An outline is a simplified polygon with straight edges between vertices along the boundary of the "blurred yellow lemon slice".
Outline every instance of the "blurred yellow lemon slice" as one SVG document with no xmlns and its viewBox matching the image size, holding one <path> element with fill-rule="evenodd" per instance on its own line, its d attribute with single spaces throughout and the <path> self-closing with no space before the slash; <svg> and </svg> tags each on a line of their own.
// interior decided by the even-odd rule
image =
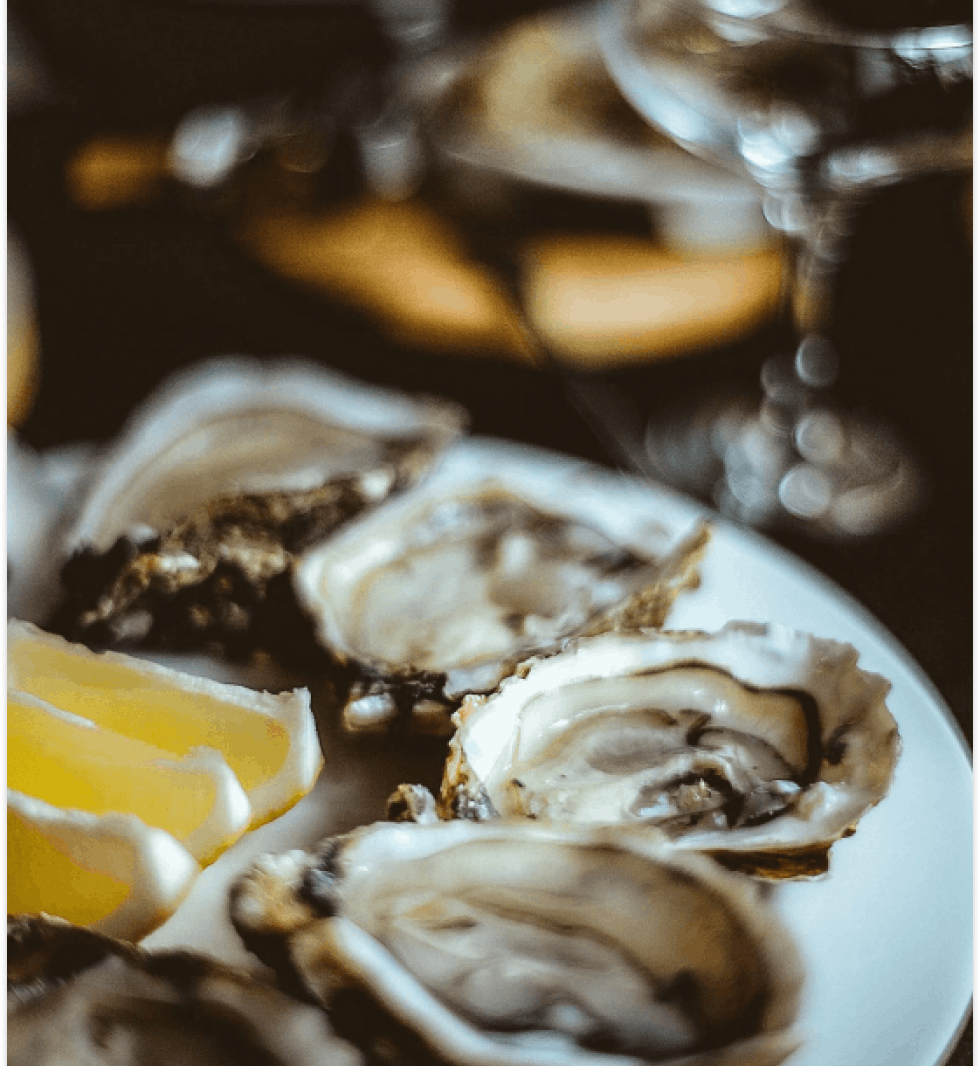
<svg viewBox="0 0 980 1066">
<path fill-rule="evenodd" d="M 116 814 L 98 815 L 59 808 L 11 790 L 7 798 L 8 913 L 50 913 L 79 925 L 90 926 L 109 935 L 136 939 L 160 925 L 181 903 L 201 868 L 184 847 L 163 830 L 149 827 L 133 815 Z"/>
<path fill-rule="evenodd" d="M 7 425 L 14 427 L 21 425 L 30 413 L 39 384 L 40 344 L 32 271 L 25 247 L 8 226 L 7 269 Z"/>
<path fill-rule="evenodd" d="M 76 203 L 87 210 L 99 210 L 147 200 L 159 193 L 166 178 L 167 144 L 160 138 L 145 137 L 140 138 L 101 137 L 84 144 L 69 162 L 66 171 L 66 180 L 70 194 Z"/>
<path fill-rule="evenodd" d="M 527 310 L 536 327 L 559 357 L 588 370 L 685 355 L 715 344 L 731 343 L 770 319 L 780 303 L 783 280 L 782 252 L 773 248 L 748 253 L 713 256 L 683 256 L 628 237 L 561 235 L 540 239 L 526 249 Z"/>
<path fill-rule="evenodd" d="M 674 253 L 650 240 L 622 235 L 557 233 L 529 239 L 522 250 L 525 310 L 532 326 L 559 359 L 588 370 L 681 356 L 742 337 L 776 314 L 781 302 L 784 262 L 783 250 L 751 238 L 727 248 L 728 237 L 709 254 Z M 397 338 L 456 353 L 488 353 L 528 360 L 532 357 L 515 314 L 489 275 L 468 255 L 461 232 L 447 219 L 419 200 L 390 203 L 368 199 L 336 213 L 317 216 L 295 213 L 252 217 L 238 236 L 249 252 L 288 277 L 349 300 L 378 316 Z M 696 239 L 711 249 L 711 219 L 701 221 L 709 233 Z"/>
<path fill-rule="evenodd" d="M 449 221 L 421 202 L 394 202 L 370 199 L 338 212 L 315 216 L 296 212 L 251 217 L 239 236 L 246 248 L 269 266 L 292 279 L 340 297 L 377 316 L 391 335 L 402 341 L 460 354 L 494 354 L 526 360 L 528 355 L 520 329 L 507 302 L 487 275 L 466 256 L 463 238 Z"/>
<path fill-rule="evenodd" d="M 167 831 L 204 865 L 240 836 L 249 824 L 251 809 L 243 789 L 219 753 L 203 748 L 179 759 L 154 746 L 101 728 L 85 718 L 52 707 L 31 695 L 7 691 L 8 787 L 58 807 L 96 814 L 131 813 L 147 824 Z"/>
<path fill-rule="evenodd" d="M 8 622 L 8 689 L 28 693 L 59 709 L 73 713 L 114 734 L 147 744 L 175 756 L 187 756 L 203 746 L 220 752 L 245 791 L 251 806 L 250 829 L 265 823 L 293 806 L 314 784 L 322 759 L 307 689 L 275 695 L 187 675 L 173 669 L 114 652 L 95 653 L 22 622 Z"/>
</svg>

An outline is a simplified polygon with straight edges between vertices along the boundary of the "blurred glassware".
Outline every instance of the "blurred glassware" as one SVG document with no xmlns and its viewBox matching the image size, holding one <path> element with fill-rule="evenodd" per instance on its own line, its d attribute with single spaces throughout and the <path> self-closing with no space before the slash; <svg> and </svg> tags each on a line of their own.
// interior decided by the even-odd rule
<svg viewBox="0 0 980 1066">
<path fill-rule="evenodd" d="M 527 323 L 561 361 L 588 371 L 692 351 L 750 332 L 773 315 L 779 303 L 783 254 L 761 212 L 761 198 L 753 183 L 690 155 L 650 128 L 624 100 L 606 71 L 594 34 L 595 7 L 552 10 L 469 40 L 444 39 L 437 19 L 422 20 L 430 29 L 411 38 L 382 96 L 357 83 L 314 100 L 287 95 L 196 108 L 178 120 L 166 142 L 102 137 L 83 145 L 69 164 L 68 183 L 75 203 L 93 210 L 157 195 L 168 185 L 228 223 L 248 251 L 281 274 L 366 310 L 399 339 L 445 352 L 493 354 L 528 360 Z M 474 225 L 519 215 L 534 192 L 579 197 L 588 215 L 597 203 L 628 205 L 634 231 L 569 235 L 529 217 L 513 253 L 523 278 L 519 302 L 504 293 L 473 240 Z M 357 178 L 340 196 L 330 195 L 331 176 L 349 167 Z M 500 224 L 499 245 L 512 239 Z"/>
<path fill-rule="evenodd" d="M 532 360 L 552 374 L 618 461 L 649 474 L 641 436 L 624 434 L 620 399 L 595 382 L 593 371 L 681 355 L 741 338 L 774 316 L 781 302 L 784 252 L 763 214 L 760 192 L 751 181 L 692 155 L 653 130 L 628 104 L 609 75 L 595 35 L 597 7 L 592 3 L 525 17 L 490 34 L 462 40 L 438 30 L 400 54 L 381 99 L 366 93 L 346 118 L 368 197 L 351 205 L 323 204 L 308 184 L 306 200 L 272 193 L 253 199 L 235 229 L 250 252 L 292 279 L 347 299 L 379 316 L 395 336 L 443 351 L 483 351 Z M 597 203 L 631 217 L 631 228 L 569 233 L 541 221 L 534 196 L 578 199 L 582 216 L 595 215 Z M 225 125 L 185 121 L 208 135 L 185 142 L 207 162 L 227 146 Z M 252 141 L 259 151 L 228 151 L 251 169 L 284 130 L 282 110 L 279 127 Z M 277 166 L 278 192 L 284 193 L 282 165 Z M 326 129 L 323 114 L 312 125 Z"/>
<path fill-rule="evenodd" d="M 752 182 L 688 153 L 648 125 L 625 100 L 606 69 L 596 36 L 596 6 L 572 7 L 522 20 L 475 47 L 443 53 L 440 74 L 434 58 L 423 71 L 428 86 L 410 85 L 408 91 L 420 99 L 424 137 L 436 167 L 453 175 L 457 185 L 469 186 L 471 196 L 486 195 L 502 183 L 510 190 L 518 183 L 645 205 L 653 214 L 658 233 L 674 250 L 716 253 L 725 249 L 752 250 L 772 244 L 772 237 L 761 211 L 761 196 Z"/>
<path fill-rule="evenodd" d="M 239 233 L 255 254 L 296 280 L 345 295 L 383 315 L 397 330 L 442 350 L 472 349 L 535 358 L 546 346 L 558 371 L 591 370 L 684 353 L 752 330 L 778 307 L 782 256 L 762 215 L 759 193 L 751 183 L 686 153 L 650 129 L 624 100 L 606 72 L 594 36 L 595 7 L 556 10 L 524 19 L 480 40 L 451 44 L 406 62 L 377 120 L 356 128 L 370 194 L 351 209 L 303 213 L 275 207 L 247 218 Z M 597 203 L 628 205 L 635 232 L 567 233 L 543 223 L 527 197 L 539 193 L 580 197 L 586 216 Z M 515 289 L 500 277 L 501 255 L 520 276 Z M 411 195 L 424 182 L 426 198 Z"/>
<path fill-rule="evenodd" d="M 864 2 L 857 26 L 845 28 L 827 0 L 624 0 L 556 9 L 471 34 L 461 31 L 461 6 L 436 0 L 402 4 L 379 0 L 370 9 L 375 29 L 358 21 L 351 40 L 385 39 L 391 53 L 365 64 L 360 50 L 347 64 L 324 61 L 321 83 L 194 106 L 170 124 L 167 142 L 90 142 L 72 162 L 68 179 L 77 203 L 96 208 L 173 189 L 234 231 L 249 251 L 279 272 L 377 314 L 395 336 L 445 351 L 477 350 L 541 362 L 578 397 L 580 408 L 628 465 L 701 496 L 738 518 L 759 525 L 789 523 L 833 535 L 874 532 L 913 507 L 919 474 L 890 429 L 825 401 L 837 357 L 829 345 L 831 296 L 856 212 L 876 188 L 920 174 L 970 166 L 963 88 L 971 85 L 972 36 L 963 26 L 894 28 L 908 10 Z M 713 396 L 629 436 L 623 428 L 627 396 L 580 372 L 687 353 L 742 336 L 773 316 L 780 297 L 781 243 L 787 238 L 798 246 L 791 311 L 804 344 L 764 369 L 762 406 L 746 396 Z M 543 197 L 553 195 L 632 212 L 633 229 L 558 235 L 536 216 Z"/>
<path fill-rule="evenodd" d="M 972 31 L 968 23 L 905 26 L 908 10 L 865 3 L 858 26 L 846 23 L 847 14 L 802 0 L 619 0 L 607 6 L 601 38 L 609 70 L 626 97 L 649 122 L 684 147 L 758 184 L 769 223 L 797 245 L 790 309 L 799 343 L 793 356 L 770 359 L 762 370 L 762 402 L 753 408 L 712 397 L 669 422 L 648 426 L 647 455 L 651 467 L 669 482 L 711 499 L 724 512 L 755 525 L 789 524 L 832 536 L 872 534 L 907 516 L 918 503 L 920 476 L 912 457 L 891 429 L 870 417 L 840 408 L 825 392 L 837 378 L 837 357 L 830 340 L 835 285 L 860 208 L 880 188 L 930 174 L 968 170 L 971 166 Z M 949 4 L 932 14 L 969 16 L 963 4 Z"/>
</svg>

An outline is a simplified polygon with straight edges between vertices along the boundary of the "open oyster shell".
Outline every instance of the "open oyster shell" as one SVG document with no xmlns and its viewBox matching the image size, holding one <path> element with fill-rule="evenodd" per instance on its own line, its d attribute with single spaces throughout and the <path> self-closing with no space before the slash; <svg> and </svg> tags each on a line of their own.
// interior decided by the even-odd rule
<svg viewBox="0 0 980 1066">
<path fill-rule="evenodd" d="M 321 1011 L 292 999 L 264 981 L 204 956 L 182 951 L 151 952 L 44 915 L 8 915 L 7 1059 L 9 1066 L 90 1066 L 112 1062 L 116 1066 L 244 1066 L 357 1066 L 364 1060 L 355 1048 L 335 1035 Z"/>
<path fill-rule="evenodd" d="M 676 594 L 698 582 L 698 564 L 709 536 L 704 526 L 673 529 L 662 526 L 625 532 L 615 524 L 619 517 L 594 506 L 584 465 L 571 478 L 544 453 L 470 440 L 450 450 L 425 484 L 357 522 L 303 556 L 293 573 L 298 600 L 314 622 L 319 640 L 339 669 L 344 725 L 352 731 L 385 731 L 395 728 L 450 734 L 450 715 L 467 693 L 488 693 L 528 655 L 555 648 L 571 636 L 629 625 L 661 625 Z"/>
<path fill-rule="evenodd" d="M 743 871 L 771 877 L 813 876 L 827 870 L 829 848 L 838 838 L 851 834 L 860 817 L 886 795 L 901 746 L 896 725 L 884 702 L 890 683 L 858 668 L 854 647 L 776 626 L 733 622 L 714 634 L 693 631 L 613 633 L 577 641 L 555 656 L 529 661 L 492 696 L 469 698 L 455 717 L 459 729 L 451 743 L 440 799 L 441 815 L 482 820 L 499 815 L 655 827 L 680 848 L 704 851 Z"/>
<path fill-rule="evenodd" d="M 233 646 L 251 641 L 269 586 L 287 570 L 294 555 L 421 476 L 438 452 L 463 431 L 465 420 L 460 409 L 446 402 L 416 399 L 360 384 L 309 362 L 229 359 L 210 361 L 172 379 L 138 409 L 105 460 L 64 543 L 66 598 L 55 625 L 69 638 L 100 645 L 129 641 L 193 647 L 213 642 Z"/>
<path fill-rule="evenodd" d="M 685 855 L 629 831 L 513 822 L 480 825 L 459 821 L 434 825 L 380 823 L 322 843 L 311 853 L 296 851 L 259 860 L 232 888 L 231 918 L 246 945 L 330 1009 L 336 1026 L 378 1061 L 406 1065 L 436 1062 L 486 1066 L 619 1066 L 643 1062 L 760 1066 L 782 1061 L 798 1044 L 791 1030 L 802 977 L 794 945 L 751 881 L 726 873 L 699 856 Z"/>
</svg>

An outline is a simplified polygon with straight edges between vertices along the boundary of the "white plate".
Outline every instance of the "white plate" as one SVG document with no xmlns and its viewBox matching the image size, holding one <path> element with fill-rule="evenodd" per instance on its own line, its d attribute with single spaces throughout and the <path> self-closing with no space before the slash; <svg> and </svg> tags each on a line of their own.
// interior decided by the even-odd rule
<svg viewBox="0 0 980 1066">
<path fill-rule="evenodd" d="M 935 1066 L 946 1058 L 967 1016 L 972 994 L 972 780 L 969 753 L 950 713 L 923 673 L 887 631 L 839 588 L 762 537 L 719 520 L 703 566 L 703 585 L 677 602 L 668 622 L 671 628 L 715 628 L 732 619 L 778 622 L 854 644 L 863 667 L 886 676 L 894 686 L 887 702 L 901 730 L 903 749 L 891 791 L 882 803 L 862 819 L 856 835 L 833 846 L 830 873 L 821 881 L 781 885 L 774 900 L 798 938 L 808 970 L 800 1021 L 806 1044 L 788 1061 L 794 1066 Z M 321 837 L 383 816 L 385 798 L 396 785 L 434 771 L 416 752 L 375 746 L 363 748 L 327 738 L 326 768 L 313 792 L 283 818 L 247 836 L 204 874 L 184 905 L 170 921 L 145 941 L 146 946 L 190 946 L 238 963 L 250 961 L 224 916 L 227 883 L 258 854 L 311 844 Z M 490 473 L 505 466 L 527 484 L 572 497 L 585 512 L 601 513 L 634 542 L 663 543 L 663 529 L 686 530 L 707 513 L 681 495 L 558 456 L 503 443 L 473 440 L 458 447 L 465 462 Z"/>
</svg>

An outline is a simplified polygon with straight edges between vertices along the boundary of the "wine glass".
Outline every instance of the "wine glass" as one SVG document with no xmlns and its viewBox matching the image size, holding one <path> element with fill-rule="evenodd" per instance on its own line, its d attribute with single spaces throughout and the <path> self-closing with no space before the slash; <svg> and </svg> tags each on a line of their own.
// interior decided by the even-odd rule
<svg viewBox="0 0 980 1066">
<path fill-rule="evenodd" d="M 562 28 L 594 33 L 607 74 L 643 121 L 666 136 L 675 153 L 617 125 L 618 140 L 589 119 L 589 105 L 576 116 L 576 139 L 548 137 L 509 146 L 468 121 L 464 76 L 478 50 L 446 28 L 443 7 L 434 1 L 390 6 L 400 17 L 398 59 L 354 126 L 364 177 L 381 196 L 404 197 L 435 171 L 455 171 L 477 202 L 499 177 L 588 196 L 663 205 L 672 200 L 681 213 L 713 203 L 715 224 L 752 215 L 744 206 L 760 199 L 770 227 L 789 238 L 796 248 L 788 298 L 796 340 L 788 357 L 775 356 L 762 366 L 762 400 L 709 392 L 692 408 L 679 406 L 673 420 L 651 419 L 645 439 L 626 424 L 624 400 L 602 382 L 575 373 L 551 350 L 527 311 L 518 259 L 494 231 L 494 220 L 470 227 L 471 250 L 496 280 L 525 331 L 528 350 L 564 385 L 613 451 L 629 466 L 713 501 L 722 511 L 758 526 L 789 524 L 832 535 L 875 533 L 914 508 L 921 481 L 913 459 L 887 423 L 840 407 L 829 398 L 838 362 L 830 337 L 834 286 L 861 206 L 878 188 L 925 174 L 969 168 L 972 36 L 959 0 L 933 0 L 928 12 L 940 25 L 916 25 L 917 5 L 898 0 L 661 0 L 621 0 L 562 13 Z M 255 154 L 253 131 L 229 154 L 226 125 L 208 111 L 180 124 L 173 146 L 193 145 L 192 164 L 214 142 L 232 162 L 208 179 L 221 187 L 238 160 Z M 295 131 L 278 112 L 265 139 L 296 141 Z M 316 134 L 337 120 L 332 114 L 306 123 Z M 710 169 L 692 169 L 694 157 Z"/>
<path fill-rule="evenodd" d="M 414 121 L 431 193 L 467 240 L 468 252 L 504 298 L 524 337 L 524 350 L 562 389 L 614 461 L 636 473 L 654 475 L 644 449 L 642 412 L 602 369 L 658 360 L 706 346 L 722 323 L 733 337 L 771 312 L 781 254 L 762 213 L 759 189 L 747 178 L 689 153 L 655 130 L 625 100 L 608 73 L 596 40 L 597 4 L 554 9 L 520 19 L 504 32 L 437 50 L 410 74 L 407 90 L 396 94 Z M 702 314 L 680 323 L 695 298 L 682 284 L 699 293 Z M 585 278 L 593 271 L 604 296 L 591 299 Z M 618 271 L 622 271 L 622 300 L 607 300 Z M 570 289 L 551 284 L 556 276 L 576 277 Z M 571 290 L 584 305 L 568 319 Z M 625 311 L 627 321 L 615 322 L 615 307 Z M 732 268 L 742 286 L 729 282 Z"/>
<path fill-rule="evenodd" d="M 813 532 L 837 535 L 876 533 L 914 508 L 920 482 L 913 460 L 887 424 L 834 405 L 826 391 L 836 380 L 837 358 L 830 336 L 835 283 L 861 206 L 880 188 L 926 174 L 964 170 L 971 166 L 972 33 L 962 4 L 929 9 L 942 25 L 923 25 L 909 5 L 867 2 L 838 6 L 830 0 L 625 0 L 608 5 L 600 29 L 601 46 L 614 81 L 641 115 L 683 147 L 753 181 L 761 190 L 767 220 L 795 244 L 795 261 L 788 296 L 797 342 L 791 357 L 769 359 L 762 369 L 762 401 L 751 410 L 711 396 L 671 424 L 650 423 L 647 450 L 652 465 L 667 480 L 713 499 L 723 511 L 756 525 L 795 524 Z"/>
</svg>

